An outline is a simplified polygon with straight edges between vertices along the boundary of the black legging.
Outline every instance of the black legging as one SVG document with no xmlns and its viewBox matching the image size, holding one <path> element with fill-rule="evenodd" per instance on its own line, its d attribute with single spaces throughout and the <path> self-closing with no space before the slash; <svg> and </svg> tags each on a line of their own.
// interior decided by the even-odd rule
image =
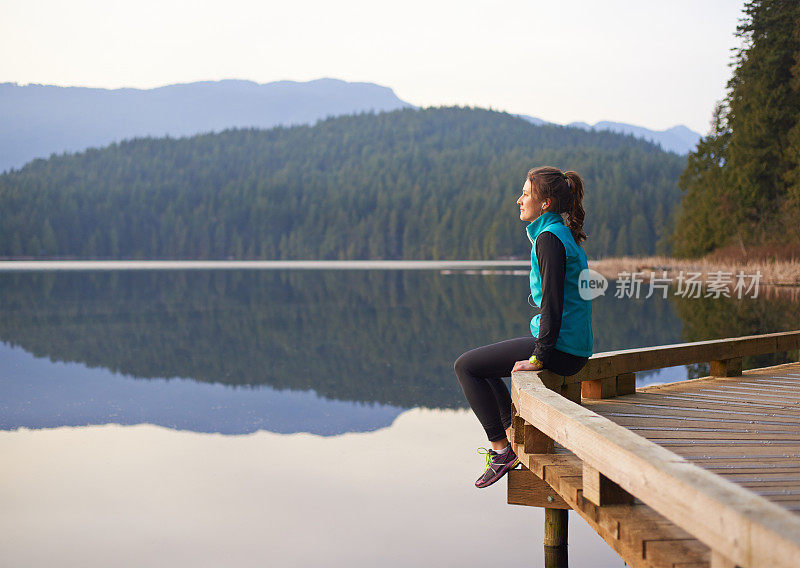
<svg viewBox="0 0 800 568">
<path fill-rule="evenodd" d="M 454 369 L 469 404 L 485 430 L 490 441 L 498 441 L 506 437 L 506 429 L 511 425 L 511 396 L 503 378 L 509 377 L 516 361 L 527 360 L 534 351 L 537 339 L 530 336 L 503 341 L 471 350 L 463 354 L 455 361 Z M 577 373 L 587 363 L 588 359 L 553 349 L 549 358 L 547 368 L 557 374 L 567 376 Z"/>
</svg>

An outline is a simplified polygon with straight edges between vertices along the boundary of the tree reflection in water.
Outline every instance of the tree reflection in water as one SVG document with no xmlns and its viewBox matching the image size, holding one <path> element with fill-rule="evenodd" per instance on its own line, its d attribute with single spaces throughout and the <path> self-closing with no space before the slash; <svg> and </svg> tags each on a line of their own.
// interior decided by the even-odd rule
<svg viewBox="0 0 800 568">
<path fill-rule="evenodd" d="M 313 390 L 325 398 L 409 407 L 464 407 L 464 400 L 452 371 L 452 361 L 467 348 L 526 334 L 532 310 L 526 303 L 527 278 L 504 275 L 469 275 L 423 270 L 381 271 L 286 270 L 250 271 L 178 271 L 80 272 L 0 274 L 0 340 L 44 358 L 81 363 L 141 378 L 186 377 L 196 381 L 238 385 L 268 385 L 276 389 Z M 789 298 L 683 299 L 675 296 L 617 300 L 611 293 L 592 302 L 596 352 L 795 329 L 800 321 L 797 302 Z M 746 359 L 746 368 L 783 362 L 790 353 Z"/>
</svg>

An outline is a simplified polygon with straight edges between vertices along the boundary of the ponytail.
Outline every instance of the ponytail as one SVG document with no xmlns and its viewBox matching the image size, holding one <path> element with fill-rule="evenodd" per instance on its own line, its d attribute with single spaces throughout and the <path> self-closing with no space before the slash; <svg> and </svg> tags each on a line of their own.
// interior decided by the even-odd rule
<svg viewBox="0 0 800 568">
<path fill-rule="evenodd" d="M 573 171 L 562 172 L 559 168 L 544 166 L 529 170 L 527 177 L 540 199 L 550 198 L 552 203 L 550 211 L 562 214 L 565 219 L 565 223 L 570 230 L 576 243 L 580 245 L 587 237 L 583 229 L 585 214 L 582 203 L 584 192 L 583 181 L 577 172 Z"/>
<path fill-rule="evenodd" d="M 574 171 L 564 172 L 564 178 L 572 196 L 565 211 L 568 213 L 567 225 L 572 233 L 575 242 L 580 245 L 582 241 L 586 239 L 587 235 L 583 230 L 583 225 L 585 218 L 585 212 L 582 205 L 582 201 L 584 194 L 583 183 L 581 177 Z"/>
</svg>

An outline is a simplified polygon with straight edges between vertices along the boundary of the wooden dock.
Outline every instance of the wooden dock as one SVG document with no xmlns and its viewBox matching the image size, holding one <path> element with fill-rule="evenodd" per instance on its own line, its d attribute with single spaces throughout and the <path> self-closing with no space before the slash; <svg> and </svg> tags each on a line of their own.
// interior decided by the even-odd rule
<svg viewBox="0 0 800 568">
<path fill-rule="evenodd" d="M 566 378 L 547 371 L 514 373 L 511 388 L 515 414 L 511 441 L 524 467 L 508 475 L 508 503 L 547 508 L 546 519 L 557 524 L 560 510 L 574 509 L 633 567 L 800 567 L 800 362 L 742 372 L 742 356 L 797 350 L 800 345 L 800 331 L 596 354 L 579 374 Z M 711 377 L 636 389 L 634 372 L 710 361 Z"/>
</svg>

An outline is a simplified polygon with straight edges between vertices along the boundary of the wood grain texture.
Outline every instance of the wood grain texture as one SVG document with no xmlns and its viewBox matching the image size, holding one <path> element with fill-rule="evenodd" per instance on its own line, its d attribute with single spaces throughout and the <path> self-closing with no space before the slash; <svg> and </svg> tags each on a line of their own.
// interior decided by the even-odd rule
<svg viewBox="0 0 800 568">
<path fill-rule="evenodd" d="M 616 376 L 616 395 L 619 396 L 633 394 L 636 392 L 636 378 L 635 373 L 629 372 L 631 373 L 624 373 Z"/>
<path fill-rule="evenodd" d="M 800 331 L 786 332 L 715 340 L 600 353 L 592 356 L 586 366 L 577 374 L 564 378 L 565 383 L 571 383 L 617 376 L 621 374 L 673 366 L 731 359 L 747 356 L 791 350 L 800 348 Z"/>
<path fill-rule="evenodd" d="M 507 484 L 507 500 L 509 504 L 558 509 L 570 509 L 570 507 L 562 497 L 546 483 L 527 468 L 509 470 Z"/>
<path fill-rule="evenodd" d="M 602 474 L 601 472 L 584 462 L 582 476 L 584 497 L 596 505 L 600 506 L 618 504 L 628 504 L 633 503 L 634 499 L 632 495 Z"/>
<path fill-rule="evenodd" d="M 549 484 L 621 557 L 630 567 L 672 568 L 678 564 L 693 568 L 708 568 L 710 556 L 709 548 L 640 502 L 629 505 L 612 505 L 597 507 L 582 496 L 582 462 L 573 454 L 558 446 L 554 454 L 525 455 L 521 446 L 517 444 L 514 448 L 521 460 L 540 476 L 546 475 Z M 660 547 L 657 552 L 649 543 L 670 542 L 669 550 Z M 636 530 L 645 527 L 646 531 Z"/>
<path fill-rule="evenodd" d="M 710 372 L 711 376 L 726 377 L 738 376 L 742 374 L 742 357 L 735 357 L 730 359 L 712 360 L 710 362 Z"/>
<path fill-rule="evenodd" d="M 616 384 L 616 377 L 608 377 L 610 378 L 596 379 L 582 382 L 582 398 L 587 399 L 603 399 L 615 397 L 617 395 Z"/>
<path fill-rule="evenodd" d="M 706 470 L 608 419 L 566 400 L 548 389 L 529 372 L 523 382 L 518 382 L 516 373 L 512 381 L 521 415 L 525 420 L 573 452 L 586 463 L 712 548 L 725 551 L 726 555 L 741 566 L 791 566 L 800 555 L 800 521 L 798 517 L 748 490 Z M 761 338 L 750 343 L 749 349 L 762 349 L 775 338 Z M 692 441 L 687 437 L 673 434 L 664 444 L 679 444 Z M 791 447 L 790 441 L 778 439 L 785 436 L 774 434 L 783 452 Z M 706 435 L 711 439 L 721 438 L 723 445 L 733 445 L 741 440 Z M 706 346 L 702 349 L 712 349 L 719 359 L 722 345 Z M 678 391 L 674 387 L 657 392 L 673 394 Z M 725 358 L 732 358 L 737 352 L 724 353 Z M 703 387 L 692 383 L 689 388 Z M 795 365 L 794 371 L 800 371 L 800 366 Z"/>
<path fill-rule="evenodd" d="M 546 508 L 544 518 L 545 522 L 544 529 L 544 547 L 563 547 L 567 546 L 568 526 L 568 510 L 564 509 Z"/>
</svg>

